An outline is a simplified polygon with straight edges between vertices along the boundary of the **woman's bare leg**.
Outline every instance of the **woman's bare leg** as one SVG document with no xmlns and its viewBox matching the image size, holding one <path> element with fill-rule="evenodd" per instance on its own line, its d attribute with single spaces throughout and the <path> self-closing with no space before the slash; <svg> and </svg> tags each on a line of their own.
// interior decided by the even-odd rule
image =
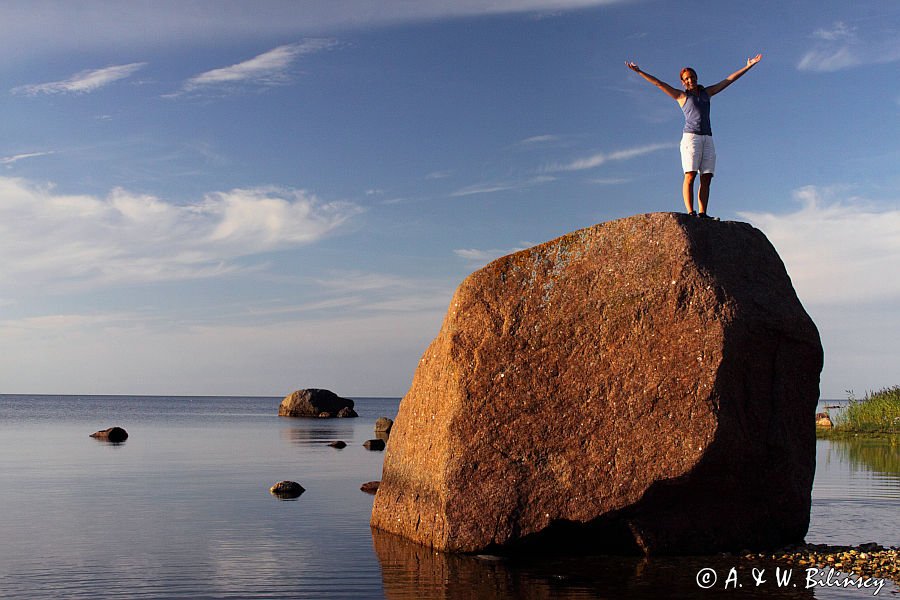
<svg viewBox="0 0 900 600">
<path fill-rule="evenodd" d="M 689 214 L 694 211 L 693 205 L 693 185 L 697 172 L 685 172 L 683 186 L 683 198 L 686 210 Z M 706 205 L 701 203 L 701 207 Z M 701 213 L 704 209 L 701 208 Z M 701 191 L 702 189 L 702 182 L 701 184 Z"/>
<path fill-rule="evenodd" d="M 705 214 L 707 211 L 711 181 L 713 177 L 713 173 L 706 173 L 700 175 L 700 183 L 698 191 L 698 205 L 700 214 Z"/>
</svg>

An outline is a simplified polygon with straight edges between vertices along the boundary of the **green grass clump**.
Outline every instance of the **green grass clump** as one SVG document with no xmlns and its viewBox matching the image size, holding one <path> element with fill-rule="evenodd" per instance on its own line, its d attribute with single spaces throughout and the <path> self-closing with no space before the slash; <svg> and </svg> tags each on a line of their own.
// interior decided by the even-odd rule
<svg viewBox="0 0 900 600">
<path fill-rule="evenodd" d="M 857 432 L 864 433 L 900 433 L 900 385 L 889 388 L 885 388 L 877 392 L 869 392 L 862 400 L 857 400 L 851 391 L 849 395 L 850 404 L 837 420 L 834 427 L 835 431 Z"/>
</svg>

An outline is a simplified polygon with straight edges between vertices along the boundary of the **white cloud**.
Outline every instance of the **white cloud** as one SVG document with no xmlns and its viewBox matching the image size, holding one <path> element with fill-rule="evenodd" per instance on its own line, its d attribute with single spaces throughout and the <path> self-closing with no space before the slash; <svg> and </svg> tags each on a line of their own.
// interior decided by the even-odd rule
<svg viewBox="0 0 900 600">
<path fill-rule="evenodd" d="M 308 244 L 327 236 L 362 209 L 347 202 L 323 202 L 306 191 L 271 187 L 215 192 L 192 204 L 176 205 L 150 195 L 138 195 L 118 188 L 105 197 L 57 194 L 51 186 L 37 186 L 21 179 L 0 177 L 0 282 L 92 285 L 122 282 L 174 280 L 216 276 L 235 271 L 237 258 Z"/>
<path fill-rule="evenodd" d="M 744 212 L 738 213 L 765 232 L 783 258 L 800 297 L 805 302 L 824 305 L 849 304 L 863 302 L 900 301 L 900 277 L 889 275 L 897 272 L 900 261 L 900 208 L 878 209 L 856 197 L 837 201 L 838 191 L 809 186 L 795 191 L 795 197 L 801 204 L 801 208 L 793 213 L 783 214 Z"/>
<path fill-rule="evenodd" d="M 310 39 L 297 43 L 280 46 L 250 59 L 233 65 L 204 72 L 189 79 L 183 86 L 183 91 L 190 92 L 213 86 L 248 84 L 267 86 L 281 84 L 290 81 L 290 69 L 294 62 L 302 56 L 322 51 L 333 47 L 338 43 L 334 39 Z"/>
<path fill-rule="evenodd" d="M 37 84 L 32 84 L 16 87 L 11 91 L 15 94 L 32 96 L 40 94 L 81 94 L 93 92 L 112 83 L 129 77 L 138 70 L 144 67 L 147 63 L 140 62 L 121 65 L 117 65 L 94 70 L 88 70 L 77 73 L 66 80 Z"/>
<path fill-rule="evenodd" d="M 831 72 L 868 64 L 882 64 L 900 61 L 900 44 L 895 31 L 884 34 L 873 32 L 867 32 L 863 35 L 857 35 L 857 28 L 838 20 L 829 28 L 816 30 L 811 36 L 815 41 L 812 47 L 805 52 L 798 63 L 797 68 L 802 71 Z"/>
<path fill-rule="evenodd" d="M 863 59 L 860 53 L 849 45 L 833 45 L 829 44 L 820 46 L 806 52 L 799 62 L 797 68 L 802 71 L 831 72 L 856 66 L 862 63 Z"/>
<path fill-rule="evenodd" d="M 678 144 L 672 143 L 658 143 L 638 147 L 619 150 L 607 153 L 597 153 L 587 157 L 571 161 L 567 163 L 549 165 L 543 169 L 548 172 L 571 171 L 584 170 L 594 168 L 604 164 L 610 161 L 618 161 L 627 160 L 664 149 L 676 148 Z"/>
<path fill-rule="evenodd" d="M 465 187 L 451 193 L 450 197 L 462 197 L 471 195 L 493 193 L 505 191 L 526 189 L 541 184 L 556 181 L 555 177 L 543 175 L 530 178 L 525 180 L 513 181 L 489 182 L 477 184 Z"/>
<path fill-rule="evenodd" d="M 843 195 L 840 190 L 808 186 L 795 191 L 795 197 L 801 204 L 799 210 L 785 214 L 744 212 L 741 216 L 760 228 L 774 245 L 785 264 L 798 295 L 819 329 L 825 353 L 821 387 L 824 398 L 841 398 L 846 389 L 869 390 L 896 384 L 896 367 L 900 362 L 900 351 L 896 343 L 896 333 L 900 327 L 900 279 L 896 275 L 900 261 L 900 208 L 896 202 L 891 206 L 878 208 L 871 202 Z"/>
</svg>

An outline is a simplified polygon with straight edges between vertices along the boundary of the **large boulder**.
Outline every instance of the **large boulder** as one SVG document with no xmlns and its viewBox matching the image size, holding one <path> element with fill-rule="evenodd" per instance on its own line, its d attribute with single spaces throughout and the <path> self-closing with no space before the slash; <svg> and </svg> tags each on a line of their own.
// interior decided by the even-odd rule
<svg viewBox="0 0 900 600">
<path fill-rule="evenodd" d="M 472 552 L 495 548 L 520 549 L 578 544 L 597 550 L 696 554 L 780 546 L 802 540 L 807 530 L 815 463 L 815 413 L 823 354 L 817 329 L 799 302 L 781 259 L 763 234 L 746 223 L 705 221 L 681 214 L 659 212 L 600 224 L 497 260 L 469 276 L 456 291 L 440 331 L 423 356 L 393 426 L 370 524 L 440 550 Z"/>
<path fill-rule="evenodd" d="M 280 404 L 278 415 L 290 417 L 333 417 L 340 416 L 354 417 L 358 415 L 353 411 L 354 403 L 352 399 L 339 397 L 330 390 L 310 388 L 298 390 L 285 397 Z"/>
</svg>

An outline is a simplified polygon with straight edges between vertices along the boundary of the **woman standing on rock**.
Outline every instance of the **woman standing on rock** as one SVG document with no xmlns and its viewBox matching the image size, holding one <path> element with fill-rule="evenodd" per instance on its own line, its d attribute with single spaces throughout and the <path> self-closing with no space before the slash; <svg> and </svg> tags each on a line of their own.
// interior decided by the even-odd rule
<svg viewBox="0 0 900 600">
<path fill-rule="evenodd" d="M 747 60 L 746 65 L 720 82 L 708 87 L 699 86 L 695 70 L 688 67 L 682 69 L 680 75 L 684 91 L 678 90 L 653 76 L 640 70 L 635 62 L 626 62 L 626 66 L 634 71 L 678 102 L 685 116 L 685 127 L 680 147 L 683 170 L 685 175 L 682 189 L 685 206 L 689 214 L 708 219 L 707 210 L 710 184 L 714 173 L 716 158 L 710 122 L 710 97 L 722 91 L 739 78 L 762 59 L 763 55 L 759 54 Z M 698 172 L 700 173 L 700 184 L 698 192 L 698 202 L 699 214 L 693 210 L 693 184 Z"/>
</svg>

